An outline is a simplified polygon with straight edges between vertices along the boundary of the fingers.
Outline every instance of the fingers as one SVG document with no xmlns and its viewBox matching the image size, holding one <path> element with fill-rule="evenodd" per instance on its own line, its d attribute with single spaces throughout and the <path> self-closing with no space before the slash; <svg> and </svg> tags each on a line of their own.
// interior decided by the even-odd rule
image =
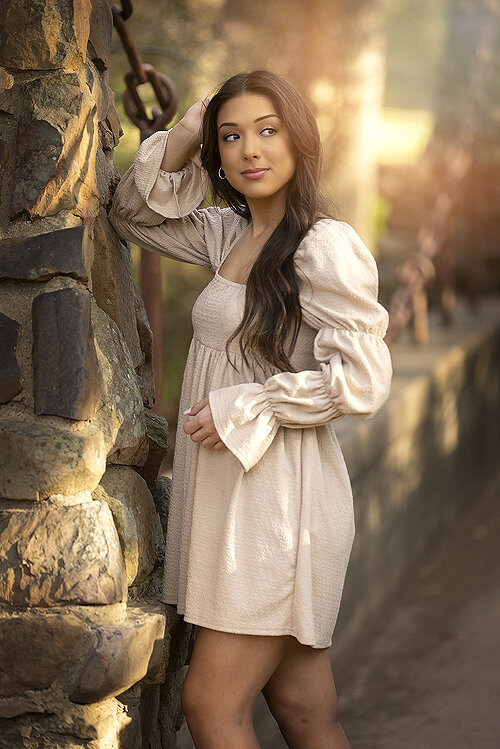
<svg viewBox="0 0 500 749">
<path fill-rule="evenodd" d="M 189 413 L 189 415 L 193 416 L 199 413 L 209 402 L 208 397 L 205 397 L 200 401 L 192 406 L 190 406 L 192 407 L 183 413 Z"/>
<path fill-rule="evenodd" d="M 208 397 L 206 397 L 187 410 L 183 412 L 193 417 L 183 424 L 183 431 L 190 436 L 193 441 L 199 443 L 204 447 L 210 448 L 214 447 L 218 450 L 222 450 L 226 447 L 220 438 L 214 424 L 210 408 Z"/>
<path fill-rule="evenodd" d="M 224 449 L 227 446 L 221 441 L 217 432 L 211 432 L 204 427 L 201 427 L 190 433 L 185 427 L 184 431 L 189 434 L 193 442 L 200 443 L 203 447 L 210 448 L 214 448 L 218 450 Z M 189 426 L 190 428 L 193 422 L 189 422 L 188 425 L 184 425 L 184 427 Z"/>
<path fill-rule="evenodd" d="M 193 422 L 189 422 L 183 426 L 184 431 L 189 435 L 194 442 L 200 442 L 214 434 L 212 431 L 204 427 L 197 427 Z"/>
<path fill-rule="evenodd" d="M 219 438 L 217 434 L 212 434 L 207 437 L 201 441 L 201 445 L 204 447 L 209 448 L 214 447 L 217 442 L 220 442 Z"/>
<path fill-rule="evenodd" d="M 194 441 L 199 442 L 208 437 L 213 435 L 220 439 L 215 427 L 207 397 L 189 409 L 188 413 L 192 418 L 182 425 L 185 433 L 190 435 Z"/>
<path fill-rule="evenodd" d="M 181 119 L 178 124 L 190 133 L 198 141 L 201 134 L 203 117 L 210 98 L 206 97 L 205 99 L 201 99 L 194 103 L 187 111 Z"/>
</svg>

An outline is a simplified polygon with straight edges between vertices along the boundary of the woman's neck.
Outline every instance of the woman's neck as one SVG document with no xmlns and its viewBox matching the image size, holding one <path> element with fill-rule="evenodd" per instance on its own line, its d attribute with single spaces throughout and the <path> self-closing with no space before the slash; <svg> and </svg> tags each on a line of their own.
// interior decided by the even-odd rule
<svg viewBox="0 0 500 749">
<path fill-rule="evenodd" d="M 252 225 L 250 232 L 253 239 L 258 239 L 266 234 L 270 235 L 278 225 L 282 219 L 285 212 L 283 195 L 277 194 L 269 198 L 254 200 L 246 198 L 251 215 Z"/>
</svg>

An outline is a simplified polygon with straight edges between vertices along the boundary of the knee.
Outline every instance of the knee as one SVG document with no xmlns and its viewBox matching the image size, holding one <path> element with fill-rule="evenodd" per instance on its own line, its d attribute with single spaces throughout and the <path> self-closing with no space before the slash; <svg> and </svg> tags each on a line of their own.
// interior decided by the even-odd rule
<svg viewBox="0 0 500 749">
<path fill-rule="evenodd" d="M 336 701 L 327 704 L 311 703 L 299 697 L 291 698 L 279 698 L 268 701 L 268 706 L 284 735 L 297 738 L 301 736 L 305 736 L 312 730 L 317 731 L 320 726 L 334 725 L 338 722 L 337 705 Z"/>
<path fill-rule="evenodd" d="M 247 712 L 234 695 L 232 700 L 225 694 L 220 694 L 215 690 L 210 689 L 193 675 L 189 679 L 189 670 L 181 691 L 181 706 L 189 724 L 198 726 L 202 728 L 210 728 L 210 726 L 233 722 L 237 725 L 245 721 Z"/>
</svg>

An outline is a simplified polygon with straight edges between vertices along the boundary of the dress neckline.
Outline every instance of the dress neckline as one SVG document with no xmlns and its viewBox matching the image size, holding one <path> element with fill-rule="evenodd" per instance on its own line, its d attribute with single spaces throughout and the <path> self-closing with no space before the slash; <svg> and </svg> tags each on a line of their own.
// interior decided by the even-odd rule
<svg viewBox="0 0 500 749">
<path fill-rule="evenodd" d="M 221 280 L 226 283 L 236 286 L 244 288 L 246 288 L 246 284 L 238 283 L 224 277 L 219 274 L 218 270 L 216 270 L 215 273 L 215 277 Z"/>
<path fill-rule="evenodd" d="M 248 224 L 243 231 L 234 238 L 230 244 L 228 251 L 224 258 L 215 271 L 215 277 L 228 284 L 238 287 L 242 288 L 246 288 L 247 284 L 243 284 L 238 282 L 233 281 L 222 276 L 219 271 L 222 266 L 232 250 L 238 239 L 242 238 L 246 234 L 249 229 L 251 225 L 251 221 L 249 221 Z M 311 229 L 315 228 L 320 222 L 325 221 L 330 221 L 333 219 L 327 218 L 317 220 Z"/>
</svg>

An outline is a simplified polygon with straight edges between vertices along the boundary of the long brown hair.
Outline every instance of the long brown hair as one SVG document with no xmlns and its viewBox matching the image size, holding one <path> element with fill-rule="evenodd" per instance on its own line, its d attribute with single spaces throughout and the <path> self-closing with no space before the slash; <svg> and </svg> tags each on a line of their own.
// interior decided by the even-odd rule
<svg viewBox="0 0 500 749">
<path fill-rule="evenodd" d="M 280 76 L 265 70 L 257 70 L 250 73 L 240 73 L 227 80 L 210 100 L 203 119 L 203 141 L 201 161 L 210 178 L 214 197 L 227 205 L 239 215 L 250 220 L 251 214 L 245 196 L 219 177 L 218 172 L 221 162 L 218 146 L 217 123 L 218 112 L 225 102 L 244 93 L 253 93 L 266 96 L 271 100 L 288 131 L 296 153 L 296 170 L 287 187 L 284 216 L 264 245 L 247 278 L 244 314 L 241 322 L 227 342 L 225 351 L 229 358 L 228 348 L 231 341 L 240 334 L 239 346 L 244 360 L 247 364 L 246 348 L 280 370 L 289 371 L 293 369 L 288 357 L 294 349 L 302 320 L 297 272 L 294 263 L 294 253 L 307 232 L 320 217 L 327 217 L 319 198 L 319 182 L 321 158 L 321 146 L 319 132 L 315 119 L 302 95 Z M 285 350 L 285 343 L 292 330 L 289 354 Z"/>
</svg>

